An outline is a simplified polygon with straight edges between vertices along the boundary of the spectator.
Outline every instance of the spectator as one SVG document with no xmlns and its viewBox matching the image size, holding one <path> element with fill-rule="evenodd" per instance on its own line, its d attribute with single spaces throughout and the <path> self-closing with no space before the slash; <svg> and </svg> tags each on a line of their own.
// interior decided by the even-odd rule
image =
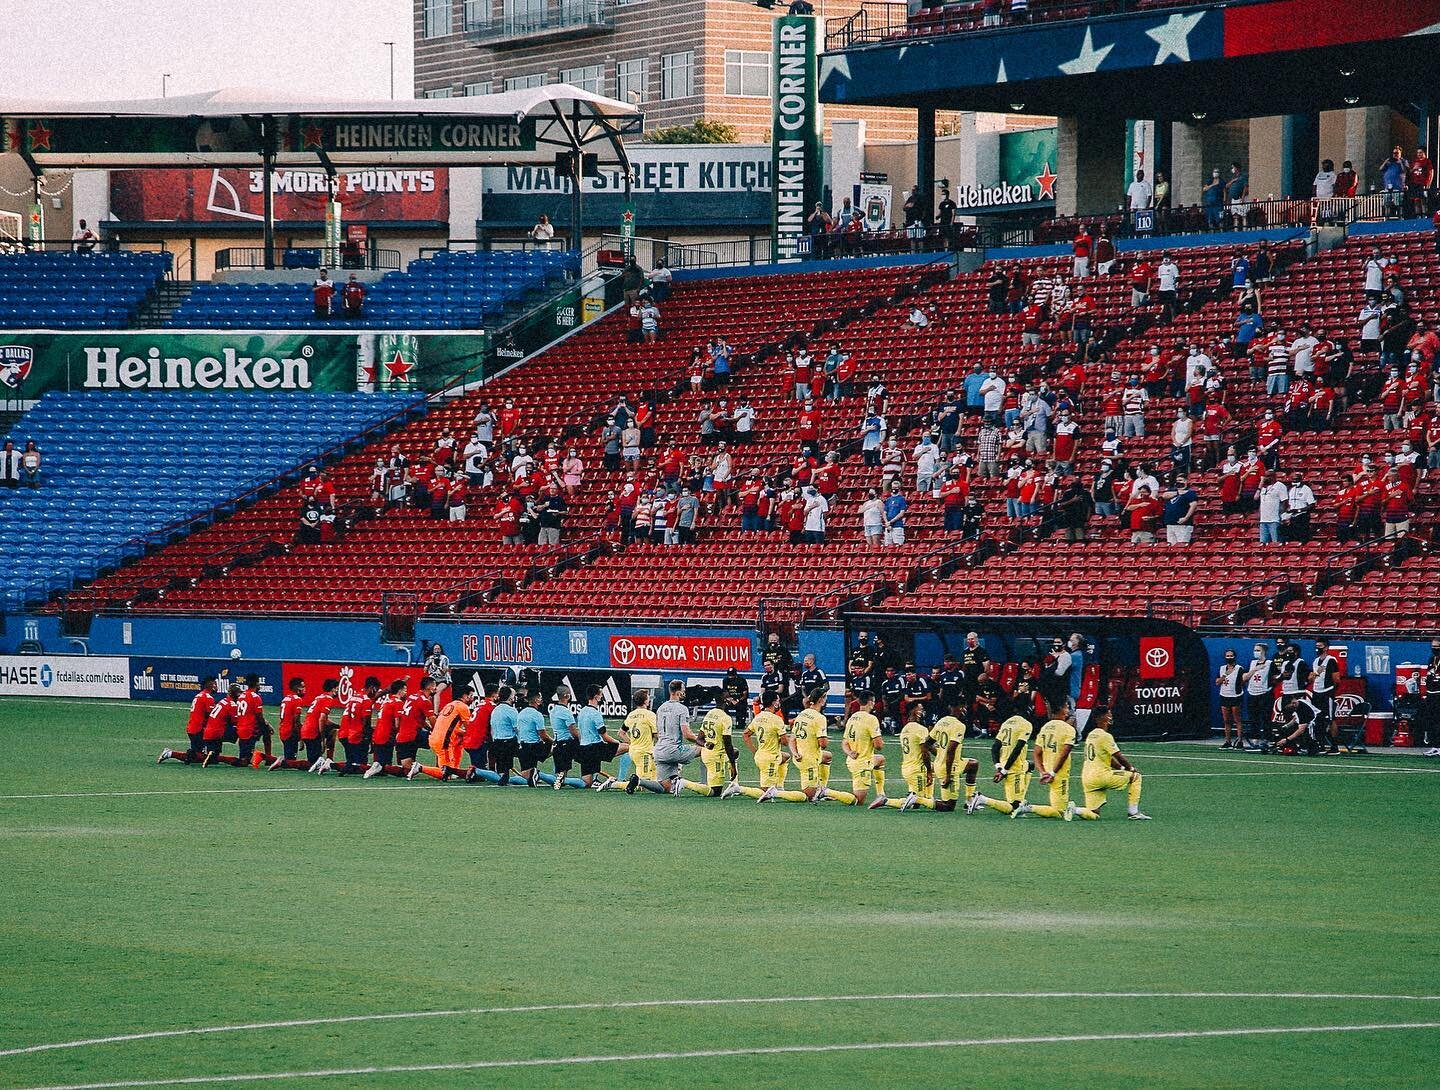
<svg viewBox="0 0 1440 1090">
<path fill-rule="evenodd" d="M 1093 240 L 1083 222 L 1078 230 L 1072 245 L 1072 275 L 1077 278 L 1083 278 L 1089 276 L 1090 266 L 1090 261 L 1093 249 Z"/>
<path fill-rule="evenodd" d="M 634 469 L 638 467 L 641 454 L 641 433 L 633 418 L 622 432 L 620 441 L 622 458 L 627 468 Z"/>
<path fill-rule="evenodd" d="M 1313 196 L 1319 200 L 1327 200 L 1335 196 L 1336 186 L 1336 174 L 1334 168 L 1333 160 L 1327 158 L 1322 161 L 1319 170 L 1313 179 Z"/>
<path fill-rule="evenodd" d="M 997 314 L 1004 313 L 1007 309 L 1007 301 L 1010 284 L 1010 278 L 1001 263 L 993 263 L 987 282 L 988 308 L 990 313 Z"/>
<path fill-rule="evenodd" d="M 607 416 L 600 437 L 603 450 L 603 467 L 609 471 L 615 471 L 621 469 L 621 451 L 623 431 L 617 423 L 614 415 Z"/>
<path fill-rule="evenodd" d="M 1157 170 L 1154 175 L 1153 205 L 1156 210 L 1157 229 L 1163 231 L 1171 200 L 1171 188 L 1167 176 L 1163 171 Z"/>
<path fill-rule="evenodd" d="M 901 490 L 898 480 L 892 480 L 889 485 L 889 490 L 884 499 L 884 513 L 883 522 L 884 528 L 883 543 L 887 545 L 903 545 L 905 541 L 905 520 L 908 504 Z"/>
<path fill-rule="evenodd" d="M 1128 519 L 1132 544 L 1154 544 L 1156 530 L 1161 523 L 1164 511 L 1164 507 L 1154 495 L 1149 485 L 1137 485 L 1124 508 L 1124 513 Z"/>
<path fill-rule="evenodd" d="M 1183 473 L 1190 469 L 1191 462 L 1194 421 L 1184 408 L 1176 409 L 1176 418 L 1172 425 L 1171 446 L 1172 462 L 1176 470 Z"/>
<path fill-rule="evenodd" d="M 1287 493 L 1286 502 L 1286 510 L 1282 518 L 1282 538 L 1287 541 L 1309 542 L 1312 536 L 1312 510 L 1316 504 L 1316 498 L 1310 486 L 1304 481 L 1302 472 L 1296 471 Z"/>
<path fill-rule="evenodd" d="M 1001 423 L 1007 387 L 1006 382 L 992 367 L 988 372 L 979 392 L 983 399 L 983 411 L 985 420 L 997 426 Z"/>
<path fill-rule="evenodd" d="M 903 204 L 904 226 L 908 228 L 918 223 L 924 225 L 927 220 L 927 203 L 925 195 L 921 193 L 919 185 L 914 185 L 907 195 Z"/>
<path fill-rule="evenodd" d="M 621 284 L 626 303 L 633 306 L 638 303 L 640 296 L 645 284 L 645 275 L 633 257 L 628 258 L 621 275 Z"/>
<path fill-rule="evenodd" d="M 811 238 L 812 252 L 816 258 L 825 257 L 827 252 L 827 239 L 832 231 L 835 221 L 823 208 L 822 203 L 817 201 L 814 207 L 805 219 L 806 231 Z M 849 198 L 845 202 L 848 216 Z"/>
<path fill-rule="evenodd" d="M 1149 394 L 1140 384 L 1139 379 L 1132 376 L 1128 381 L 1121 398 L 1122 418 L 1122 435 L 1127 438 L 1132 437 L 1143 438 L 1145 434 L 1145 410 L 1149 400 Z"/>
<path fill-rule="evenodd" d="M 648 275 L 651 296 L 656 303 L 663 303 L 670 298 L 672 287 L 673 275 L 665 260 L 659 259 Z"/>
<path fill-rule="evenodd" d="M 1277 544 L 1281 542 L 1280 529 L 1289 491 L 1284 481 L 1277 475 L 1259 489 L 1258 500 L 1259 544 Z"/>
<path fill-rule="evenodd" d="M 554 228 L 546 214 L 542 213 L 529 232 L 529 239 L 537 244 L 539 249 L 548 249 L 555 235 Z"/>
<path fill-rule="evenodd" d="M 1134 181 L 1129 184 L 1126 193 L 1126 210 L 1132 214 L 1138 210 L 1150 208 L 1154 197 L 1154 189 L 1150 182 L 1146 181 L 1144 169 L 1135 171 Z"/>
<path fill-rule="evenodd" d="M 1182 473 L 1176 476 L 1173 488 L 1164 494 L 1165 503 L 1163 517 L 1168 544 L 1189 544 L 1193 539 L 1195 519 L 1199 503 L 1198 493 L 1190 487 L 1187 476 Z"/>
<path fill-rule="evenodd" d="M 1078 478 L 1070 481 L 1063 494 L 1056 502 L 1055 513 L 1058 523 L 1064 529 L 1064 541 L 1072 543 L 1084 542 L 1088 536 L 1088 523 L 1095 510 L 1094 497 Z"/>
<path fill-rule="evenodd" d="M 639 308 L 640 332 L 642 338 L 645 343 L 655 343 L 660 335 L 660 312 L 652 300 L 646 298 L 641 301 Z"/>
<path fill-rule="evenodd" d="M 829 510 L 829 503 L 821 493 L 812 485 L 805 487 L 802 493 L 803 513 L 803 541 L 812 544 L 823 544 L 825 540 L 826 524 L 826 516 Z"/>
<path fill-rule="evenodd" d="M 87 221 L 83 218 L 78 221 L 78 227 L 74 233 L 72 245 L 75 252 L 83 254 L 92 254 L 95 250 L 100 237 L 87 225 Z"/>
<path fill-rule="evenodd" d="M 941 200 L 938 205 L 936 221 L 944 248 L 949 249 L 957 249 L 958 245 L 956 230 L 956 218 L 958 207 L 948 188 L 941 188 Z"/>
<path fill-rule="evenodd" d="M 1220 170 L 1216 168 L 1212 170 L 1210 181 L 1202 188 L 1202 202 L 1207 228 L 1217 231 L 1222 226 L 1225 191 L 1225 186 L 1221 178 Z"/>
<path fill-rule="evenodd" d="M 358 319 L 363 316 L 363 309 L 366 292 L 364 287 L 358 280 L 356 274 L 352 273 L 349 277 L 342 291 L 342 303 L 345 317 L 352 319 Z"/>
<path fill-rule="evenodd" d="M 1108 276 L 1113 272 L 1116 261 L 1116 252 L 1114 244 L 1110 238 L 1107 229 L 1102 226 L 1094 247 L 1094 259 L 1096 263 L 1096 271 L 1099 276 Z"/>
<path fill-rule="evenodd" d="M 1155 273 L 1156 299 L 1163 309 L 1167 319 L 1173 319 L 1177 309 L 1179 284 L 1181 275 L 1179 267 L 1169 252 L 1164 252 Z"/>
<path fill-rule="evenodd" d="M 26 441 L 25 447 L 19 458 L 19 479 L 26 487 L 39 488 L 42 456 L 34 440 Z M 12 447 L 8 442 L 6 446 L 7 451 Z"/>
<path fill-rule="evenodd" d="M 1402 212 L 1402 198 L 1410 165 L 1405 158 L 1401 147 L 1397 144 L 1392 150 L 1390 157 L 1381 164 L 1379 168 L 1381 187 L 1385 194 L 1385 207 L 1387 219 L 1392 215 L 1398 217 Z"/>
<path fill-rule="evenodd" d="M 328 269 L 320 268 L 318 278 L 313 282 L 312 291 L 316 318 L 328 318 L 331 314 L 332 301 L 335 294 L 335 286 L 328 276 Z"/>
<path fill-rule="evenodd" d="M 999 477 L 999 454 L 1001 438 L 1000 430 L 993 421 L 987 419 L 981 425 L 977 434 L 977 461 L 980 475 L 983 479 L 992 480 Z"/>
<path fill-rule="evenodd" d="M 683 486 L 676 502 L 675 515 L 676 538 L 679 544 L 692 544 L 696 538 L 701 505 L 699 498 L 695 496 L 690 488 Z"/>
<path fill-rule="evenodd" d="M 561 477 L 567 499 L 573 499 L 583 480 L 585 466 L 583 461 L 578 455 L 578 450 L 572 447 L 561 464 Z"/>
<path fill-rule="evenodd" d="M 1131 306 L 1137 308 L 1148 304 L 1155 271 L 1154 267 L 1146 257 L 1142 256 L 1136 259 L 1130 270 Z"/>
<path fill-rule="evenodd" d="M 468 478 L 463 475 L 456 475 L 450 482 L 446 497 L 448 522 L 465 522 L 467 515 L 467 504 Z"/>
<path fill-rule="evenodd" d="M 1246 200 L 1248 193 L 1248 179 L 1238 162 L 1232 162 L 1229 176 L 1226 182 L 1225 191 L 1227 210 L 1231 218 L 1231 226 L 1238 229 L 1246 226 L 1246 216 L 1250 206 Z"/>
<path fill-rule="evenodd" d="M 18 488 L 21 481 L 21 452 L 16 450 L 14 442 L 10 440 L 6 440 L 0 452 L 0 486 L 8 488 Z"/>
<path fill-rule="evenodd" d="M 912 451 L 911 459 L 915 464 L 917 494 L 923 495 L 931 491 L 935 482 L 941 454 L 940 449 L 931 435 L 923 433 Z"/>
<path fill-rule="evenodd" d="M 1369 254 L 1363 268 L 1363 289 L 1367 299 L 1379 301 L 1384 293 L 1384 282 L 1387 269 L 1393 265 L 1393 259 L 1382 255 L 1379 247 L 1371 247 Z"/>
<path fill-rule="evenodd" d="M 1384 537 L 1399 537 L 1409 532 L 1412 509 L 1412 494 L 1400 479 L 1396 470 L 1392 468 L 1387 474 L 1382 486 L 1383 490 L 1381 501 L 1381 516 L 1384 521 Z"/>
</svg>

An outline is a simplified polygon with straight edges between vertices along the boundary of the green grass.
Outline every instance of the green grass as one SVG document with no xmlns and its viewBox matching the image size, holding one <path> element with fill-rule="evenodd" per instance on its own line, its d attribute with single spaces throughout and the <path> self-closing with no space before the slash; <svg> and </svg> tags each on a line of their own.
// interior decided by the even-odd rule
<svg viewBox="0 0 1440 1090">
<path fill-rule="evenodd" d="M 155 752 L 180 735 L 181 708 L 9 701 L 0 708 L 6 762 L 0 784 L 0 964 L 4 970 L 0 1049 L 167 1029 L 394 1012 L 677 999 L 941 993 L 1298 992 L 1428 996 L 1440 991 L 1434 927 L 1439 871 L 1433 846 L 1439 780 L 1426 764 L 1383 757 L 1282 760 L 1185 745 L 1127 747 L 1145 774 L 1149 823 L 1128 823 L 1119 797 L 1096 824 L 799 806 L 350 780 L 153 764 Z M 510 1012 L 261 1029 L 0 1056 L 0 1087 L 15 1087 L 381 1066 L 837 1044 L 1440 1022 L 1440 1001 L 1417 999 L 1034 997 L 923 998 Z M 303 1078 L 282 1085 L 392 1087 L 552 1086 L 737 1087 L 881 1086 L 1090 1087 L 1435 1086 L 1440 1030 L 1400 1030 L 1005 1044 L 729 1056 Z"/>
</svg>

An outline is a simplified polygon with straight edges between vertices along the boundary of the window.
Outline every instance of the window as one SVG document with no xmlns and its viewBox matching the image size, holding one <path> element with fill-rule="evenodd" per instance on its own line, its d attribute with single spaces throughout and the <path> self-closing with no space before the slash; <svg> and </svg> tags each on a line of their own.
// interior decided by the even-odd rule
<svg viewBox="0 0 1440 1090">
<path fill-rule="evenodd" d="M 628 103 L 644 103 L 648 97 L 648 61 L 642 57 L 618 61 L 616 83 L 616 98 L 620 101 Z"/>
<path fill-rule="evenodd" d="M 662 55 L 662 99 L 670 100 L 694 96 L 694 50 Z"/>
<path fill-rule="evenodd" d="M 724 55 L 725 73 L 724 95 L 743 97 L 769 97 L 771 93 L 770 82 L 770 54 L 766 52 L 735 50 L 726 50 Z"/>
<path fill-rule="evenodd" d="M 491 26 L 493 19 L 493 10 L 491 0 L 464 0 L 463 11 L 464 30 L 468 31 L 486 29 Z"/>
<path fill-rule="evenodd" d="M 547 81 L 545 72 L 516 77 L 506 78 L 504 82 L 504 91 L 511 91 L 545 86 Z"/>
<path fill-rule="evenodd" d="M 547 17 L 546 0 L 504 0 L 503 5 L 506 32 L 521 34 L 544 28 L 548 25 Z"/>
<path fill-rule="evenodd" d="M 454 97 L 452 88 L 442 88 L 430 89 L 423 92 L 424 99 L 448 99 Z"/>
<path fill-rule="evenodd" d="M 560 82 L 597 94 L 601 93 L 603 77 L 603 65 L 591 65 L 582 67 L 562 70 L 560 74 Z"/>
<path fill-rule="evenodd" d="M 441 37 L 448 35 L 452 32 L 451 21 L 451 0 L 424 0 L 424 37 L 429 38 Z"/>
<path fill-rule="evenodd" d="M 491 80 L 482 82 L 470 83 L 465 84 L 463 90 L 464 97 L 474 97 L 488 95 L 492 93 L 493 84 Z"/>
</svg>

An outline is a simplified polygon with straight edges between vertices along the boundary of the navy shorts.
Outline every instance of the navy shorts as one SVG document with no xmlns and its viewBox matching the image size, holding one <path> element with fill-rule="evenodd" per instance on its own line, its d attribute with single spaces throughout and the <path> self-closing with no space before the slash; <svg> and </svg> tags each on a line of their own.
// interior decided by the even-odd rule
<svg viewBox="0 0 1440 1090">
<path fill-rule="evenodd" d="M 519 747 L 519 762 L 521 769 L 534 769 L 549 756 L 549 747 L 545 742 L 538 743 L 521 743 Z"/>
<path fill-rule="evenodd" d="M 410 742 L 397 742 L 395 746 L 396 757 L 399 761 L 414 760 L 417 756 L 419 745 L 418 741 L 412 741 Z"/>
<path fill-rule="evenodd" d="M 574 763 L 578 747 L 574 738 L 557 740 L 553 747 L 552 754 L 556 775 L 562 775 L 572 769 Z"/>
<path fill-rule="evenodd" d="M 618 750 L 618 744 L 603 741 L 598 743 L 579 746 L 579 760 L 582 775 L 593 776 L 600 772 L 602 765 L 616 757 Z"/>
<path fill-rule="evenodd" d="M 394 759 L 395 747 L 393 743 L 385 743 L 383 744 L 373 744 L 372 749 L 373 759 L 377 762 L 383 765 L 390 765 L 394 763 Z"/>
</svg>

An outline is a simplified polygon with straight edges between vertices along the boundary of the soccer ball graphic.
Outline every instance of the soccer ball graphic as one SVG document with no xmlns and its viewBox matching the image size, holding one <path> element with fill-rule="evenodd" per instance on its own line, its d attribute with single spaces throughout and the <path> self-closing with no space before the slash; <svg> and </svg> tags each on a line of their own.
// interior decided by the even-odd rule
<svg viewBox="0 0 1440 1090">
<path fill-rule="evenodd" d="M 240 648 L 236 647 L 230 653 L 231 660 L 239 660 L 242 656 L 242 652 Z"/>
</svg>

